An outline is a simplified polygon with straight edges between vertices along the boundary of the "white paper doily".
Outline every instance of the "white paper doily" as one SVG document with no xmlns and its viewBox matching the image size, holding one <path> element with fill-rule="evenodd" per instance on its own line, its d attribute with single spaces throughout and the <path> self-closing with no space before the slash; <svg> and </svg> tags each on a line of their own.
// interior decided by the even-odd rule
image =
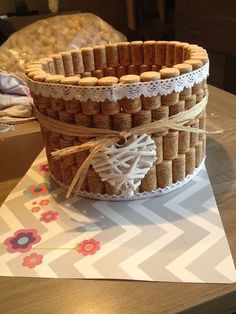
<svg viewBox="0 0 236 314">
<path fill-rule="evenodd" d="M 204 158 L 199 166 L 195 169 L 193 173 L 189 175 L 187 175 L 183 181 L 178 181 L 164 188 L 159 188 L 155 191 L 147 192 L 136 193 L 131 197 L 115 195 L 113 195 L 94 193 L 83 191 L 79 192 L 79 196 L 86 198 L 87 198 L 106 201 L 128 201 L 156 197 L 164 195 L 173 191 L 185 185 L 186 184 L 196 176 L 202 168 L 205 162 L 205 158 Z M 69 189 L 66 185 L 59 181 L 50 173 L 51 176 L 56 183 L 64 189 Z"/>
<path fill-rule="evenodd" d="M 185 88 L 190 88 L 195 84 L 199 83 L 203 80 L 206 79 L 209 74 L 209 63 L 207 63 L 200 68 L 189 73 L 183 74 L 177 77 L 168 79 L 162 79 L 154 81 L 129 84 L 115 84 L 111 86 L 89 86 L 85 87 L 79 86 L 68 85 L 39 82 L 29 79 L 28 80 L 28 85 L 30 89 L 34 94 L 46 97 L 61 98 L 67 101 L 74 99 L 81 101 L 87 101 L 89 98 L 93 101 L 100 102 L 106 100 L 115 101 L 126 97 L 130 99 L 138 98 L 141 96 L 150 97 L 158 95 L 156 94 L 165 95 L 175 92 L 180 92 Z"/>
</svg>

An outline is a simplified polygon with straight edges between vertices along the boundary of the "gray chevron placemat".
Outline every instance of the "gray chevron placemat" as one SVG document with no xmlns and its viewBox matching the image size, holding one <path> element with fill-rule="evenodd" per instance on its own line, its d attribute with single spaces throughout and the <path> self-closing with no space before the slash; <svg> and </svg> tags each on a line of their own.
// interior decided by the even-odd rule
<svg viewBox="0 0 236 314">
<path fill-rule="evenodd" d="M 183 187 L 164 196 L 149 199 L 126 202 L 109 202 L 81 199 L 74 201 L 64 200 L 65 192 L 50 181 L 45 156 L 42 152 L 25 176 L 9 196 L 0 210 L 0 276 L 21 276 L 59 278 L 101 278 L 157 281 L 182 282 L 227 283 L 236 282 L 236 274 L 234 264 L 205 166 L 193 180 Z"/>
</svg>

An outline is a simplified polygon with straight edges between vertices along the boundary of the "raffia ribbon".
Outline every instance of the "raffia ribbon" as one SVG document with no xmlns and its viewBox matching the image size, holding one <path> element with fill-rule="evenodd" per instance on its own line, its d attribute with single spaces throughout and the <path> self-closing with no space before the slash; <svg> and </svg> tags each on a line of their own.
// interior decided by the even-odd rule
<svg viewBox="0 0 236 314">
<path fill-rule="evenodd" d="M 164 129 L 172 129 L 196 133 L 209 133 L 213 134 L 222 133 L 224 130 L 220 130 L 212 132 L 197 128 L 193 128 L 189 126 L 184 126 L 184 124 L 196 118 L 206 107 L 208 100 L 208 94 L 200 102 L 191 108 L 168 118 L 161 119 L 157 121 L 147 124 L 132 128 L 128 132 L 123 132 L 107 129 L 90 128 L 68 123 L 50 118 L 41 113 L 36 109 L 36 115 L 41 125 L 51 131 L 61 133 L 68 136 L 83 137 L 91 137 L 92 139 L 86 143 L 79 145 L 69 147 L 52 152 L 51 155 L 56 159 L 83 151 L 88 150 L 91 152 L 77 171 L 70 185 L 65 198 L 69 198 L 76 185 L 75 195 L 77 195 L 89 169 L 92 160 L 97 153 L 109 146 L 118 142 L 122 138 L 126 138 L 133 135 L 139 135 L 144 133 L 151 134 Z"/>
</svg>

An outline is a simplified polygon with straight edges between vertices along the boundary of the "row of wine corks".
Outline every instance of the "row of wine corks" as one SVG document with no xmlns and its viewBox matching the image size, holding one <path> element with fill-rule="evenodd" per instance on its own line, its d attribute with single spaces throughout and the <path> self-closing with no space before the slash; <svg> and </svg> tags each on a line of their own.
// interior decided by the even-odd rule
<svg viewBox="0 0 236 314">
<path fill-rule="evenodd" d="M 107 100 L 100 104 L 95 102 L 96 103 L 90 101 L 82 104 L 76 101 L 65 101 L 52 98 L 50 99 L 43 97 L 35 99 L 35 104 L 41 112 L 52 118 L 61 120 L 68 123 L 75 123 L 82 126 L 99 128 L 101 127 L 108 129 L 112 129 L 120 131 L 126 131 L 133 127 L 141 125 L 148 124 L 154 120 L 157 120 L 169 117 L 192 107 L 196 104 L 196 95 L 193 95 L 183 101 L 179 101 L 177 104 L 169 106 L 160 106 L 159 108 L 151 110 L 142 109 L 138 112 L 132 113 L 120 112 L 120 106 L 117 102 L 112 103 Z M 188 150 L 188 146 L 194 146 L 197 141 L 199 136 L 197 133 L 179 132 L 179 152 L 182 153 Z M 199 117 L 200 120 L 196 119 L 187 124 L 197 128 L 205 128 L 205 112 Z M 154 137 L 158 137 L 166 135 L 167 131 L 165 129 L 164 132 L 159 131 L 153 134 Z M 167 136 L 170 137 L 172 136 L 173 141 L 175 132 Z M 174 143 L 177 143 L 176 138 Z M 189 142 L 189 137 L 190 139 L 190 145 Z"/>
<path fill-rule="evenodd" d="M 182 63 L 188 59 L 199 59 L 204 63 L 208 62 L 208 56 L 206 51 L 202 48 L 196 45 L 190 45 L 186 43 L 158 41 L 160 42 L 150 41 L 142 42 L 140 41 L 130 42 L 126 42 L 115 44 L 109 44 L 105 46 L 87 47 L 75 50 L 59 53 L 32 63 L 28 66 L 27 71 L 40 68 L 44 71 L 53 75 L 56 74 L 66 76 L 82 75 L 87 76 L 116 75 L 120 76 L 129 73 L 139 74 L 141 72 L 148 70 L 155 70 L 155 68 L 149 68 L 155 65 L 158 70 L 163 66 L 171 67 L 176 64 Z M 113 73 L 116 68 L 116 74 Z"/>
<path fill-rule="evenodd" d="M 134 113 L 139 112 L 142 108 L 146 110 L 151 110 L 159 108 L 161 104 L 169 106 L 178 104 L 179 100 L 185 100 L 191 97 L 192 92 L 197 96 L 199 101 L 203 94 L 202 84 L 198 82 L 193 88 L 185 89 L 181 93 L 172 92 L 171 94 L 162 96 L 158 95 L 151 97 L 144 97 L 133 99 L 124 98 L 116 102 L 112 102 L 107 100 L 102 103 L 102 113 L 110 115 L 117 114 L 120 110 L 120 105 L 122 106 L 122 110 L 127 113 Z M 137 83 L 141 80 L 142 82 L 153 81 L 160 79 L 160 77 L 168 78 L 180 75 L 179 74 L 180 70 L 176 68 L 167 68 L 160 71 L 160 73 L 153 71 L 142 73 L 140 77 L 135 75 L 127 75 L 120 78 L 120 82 L 123 84 L 128 84 Z M 110 86 L 116 84 L 119 80 L 115 77 L 105 77 L 98 80 L 97 78 L 84 78 L 79 81 L 79 86 Z M 82 111 L 88 115 L 94 115 L 100 113 L 99 104 L 93 101 L 89 101 L 85 102 L 82 102 Z M 77 100 L 65 101 L 66 111 L 70 113 L 76 113 L 81 111 L 80 104 Z M 55 101 L 55 110 L 59 111 L 64 109 L 61 101 Z M 74 77 L 68 77 L 61 81 L 64 83 L 71 82 L 75 82 L 78 80 Z M 46 80 L 50 82 L 55 82 L 59 79 L 57 75 Z M 191 68 L 191 66 L 186 64 L 184 68 Z M 47 108 L 47 101 L 45 98 L 45 105 Z M 43 108 L 43 104 L 41 104 L 41 108 Z M 174 107 L 172 115 L 174 114 Z"/>
<path fill-rule="evenodd" d="M 187 153 L 183 154 L 178 154 L 176 158 L 172 160 L 165 160 L 161 163 L 152 167 L 142 181 L 141 185 L 139 189 L 140 192 L 147 191 L 153 191 L 160 187 L 160 188 L 164 188 L 178 181 L 183 181 L 187 175 L 192 174 L 194 171 L 200 164 L 205 155 L 205 140 L 198 142 L 195 147 L 191 147 Z M 83 191 L 87 191 L 95 193 L 99 193 L 118 194 L 120 191 L 115 191 L 114 187 L 110 186 L 107 182 L 103 183 L 98 175 L 91 166 L 89 170 L 81 189 Z M 68 186 L 78 169 L 81 164 L 80 163 L 69 166 L 63 161 L 56 164 L 54 161 L 49 163 L 49 166 L 54 169 L 50 169 L 58 180 L 62 180 L 63 183 Z"/>
<path fill-rule="evenodd" d="M 160 99 L 150 101 L 150 108 L 146 109 L 148 104 L 138 101 L 130 114 L 131 110 L 129 107 L 129 113 L 122 111 L 120 102 L 111 102 L 107 100 L 101 103 L 94 102 L 90 100 L 86 102 L 81 103 L 75 100 L 65 101 L 58 99 L 43 97 L 34 97 L 36 107 L 37 107 L 40 112 L 54 119 L 63 121 L 69 123 L 73 123 L 88 127 L 94 127 L 98 128 L 102 126 L 103 128 L 112 129 L 120 131 L 127 131 L 133 127 L 146 124 L 165 118 L 167 118 L 192 107 L 196 104 L 196 95 L 192 95 L 188 99 L 179 101 L 174 105 L 169 106 L 161 105 L 160 107 Z M 139 111 L 136 111 L 137 105 Z M 190 125 L 195 122 L 191 121 Z"/>
</svg>

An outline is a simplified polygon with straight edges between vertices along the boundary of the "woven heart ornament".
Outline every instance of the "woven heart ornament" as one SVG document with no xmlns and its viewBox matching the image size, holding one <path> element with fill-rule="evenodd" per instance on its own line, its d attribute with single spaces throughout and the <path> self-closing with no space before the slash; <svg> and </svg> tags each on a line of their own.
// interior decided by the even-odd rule
<svg viewBox="0 0 236 314">
<path fill-rule="evenodd" d="M 156 147 L 155 143 L 148 134 L 143 134 L 138 136 L 136 135 L 132 136 L 125 140 L 124 144 L 115 144 L 106 148 L 94 157 L 91 163 L 94 169 L 99 175 L 102 181 L 106 181 L 116 189 L 122 195 L 132 196 L 137 188 L 141 183 L 141 181 L 145 176 L 153 164 L 156 159 Z"/>
</svg>

